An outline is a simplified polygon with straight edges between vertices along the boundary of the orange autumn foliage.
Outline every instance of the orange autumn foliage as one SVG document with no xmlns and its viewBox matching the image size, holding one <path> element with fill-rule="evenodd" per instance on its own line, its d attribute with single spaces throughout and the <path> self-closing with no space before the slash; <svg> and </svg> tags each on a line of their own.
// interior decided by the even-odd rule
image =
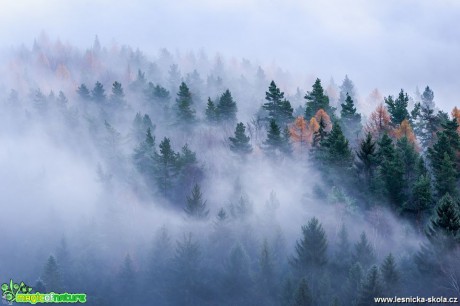
<svg viewBox="0 0 460 306">
<path fill-rule="evenodd" d="M 296 147 L 302 152 L 302 148 L 307 146 L 310 141 L 309 142 L 310 134 L 307 125 L 307 123 L 303 116 L 298 116 L 300 117 L 297 117 L 294 123 L 289 127 L 290 137 Z"/>
<path fill-rule="evenodd" d="M 374 112 L 372 112 L 370 116 L 367 124 L 365 129 L 366 133 L 371 133 L 374 139 L 378 139 L 386 132 L 391 134 L 391 119 L 389 114 L 387 110 L 381 102 L 377 107 Z"/>
<path fill-rule="evenodd" d="M 457 127 L 457 132 L 460 133 L 460 110 L 456 107 L 455 106 L 451 113 L 452 117 L 455 118 L 456 118 L 457 122 L 459 125 L 458 129 Z"/>
<path fill-rule="evenodd" d="M 319 109 L 315 115 L 314 118 L 315 118 L 318 125 L 321 120 L 322 119 L 325 125 L 325 129 L 323 129 L 327 132 L 330 132 L 332 129 L 332 123 L 329 116 L 323 109 Z"/>
<path fill-rule="evenodd" d="M 405 136 L 412 144 L 416 145 L 416 137 L 408 120 L 406 119 L 404 119 L 401 123 L 399 127 L 394 131 L 394 134 L 397 139 L 399 139 Z"/>
</svg>

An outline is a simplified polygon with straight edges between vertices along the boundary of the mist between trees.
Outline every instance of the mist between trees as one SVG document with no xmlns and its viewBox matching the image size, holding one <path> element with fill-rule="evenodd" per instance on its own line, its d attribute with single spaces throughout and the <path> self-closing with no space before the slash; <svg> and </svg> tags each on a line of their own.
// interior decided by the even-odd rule
<svg viewBox="0 0 460 306">
<path fill-rule="evenodd" d="M 39 292 L 81 292 L 87 294 L 88 305 L 371 305 L 375 296 L 459 296 L 459 247 L 459 110 L 441 110 L 436 107 L 434 91 L 428 86 L 412 95 L 402 88 L 384 97 L 376 88 L 367 99 L 359 99 L 353 81 L 346 75 L 340 86 L 317 79 L 296 88 L 295 81 L 280 69 L 265 69 L 247 60 L 226 60 L 220 56 L 211 59 L 203 52 L 174 55 L 164 48 L 152 58 L 127 46 L 102 47 L 97 38 L 92 48 L 84 49 L 43 38 L 37 39 L 32 48 L 18 47 L 3 57 L 0 120 L 0 161 L 2 210 L 0 264 L 1 281 L 22 280 Z"/>
</svg>

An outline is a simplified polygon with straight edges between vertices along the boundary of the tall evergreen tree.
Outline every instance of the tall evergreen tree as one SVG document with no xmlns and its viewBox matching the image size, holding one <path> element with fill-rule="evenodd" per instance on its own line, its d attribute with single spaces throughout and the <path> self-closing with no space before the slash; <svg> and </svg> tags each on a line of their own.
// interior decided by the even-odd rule
<svg viewBox="0 0 460 306">
<path fill-rule="evenodd" d="M 374 298 L 382 296 L 383 292 L 383 288 L 380 274 L 378 269 L 375 265 L 371 267 L 362 283 L 359 291 L 356 306 L 366 306 L 374 304 Z"/>
<path fill-rule="evenodd" d="M 325 231 L 317 218 L 312 218 L 306 225 L 302 226 L 302 238 L 296 242 L 296 254 L 290 261 L 291 265 L 299 272 L 310 272 L 315 269 L 322 267 L 327 263 L 327 239 Z"/>
<path fill-rule="evenodd" d="M 172 150 L 169 138 L 165 138 L 161 142 L 159 146 L 160 152 L 155 154 L 156 163 L 156 178 L 160 191 L 164 195 L 170 195 L 171 189 L 175 180 L 177 173 L 177 167 L 178 155 Z"/>
<path fill-rule="evenodd" d="M 388 110 L 391 116 L 391 121 L 392 121 L 394 125 L 399 125 L 405 119 L 409 119 L 410 117 L 408 110 L 407 110 L 409 99 L 408 95 L 401 89 L 397 99 L 395 101 L 392 96 L 387 96 L 389 97 L 385 98 L 385 102 L 388 108 Z"/>
<path fill-rule="evenodd" d="M 361 121 L 361 115 L 357 111 L 355 107 L 354 103 L 351 97 L 347 91 L 345 101 L 341 105 L 341 118 L 340 120 L 343 125 L 345 134 L 348 139 L 356 139 L 362 128 Z"/>
<path fill-rule="evenodd" d="M 357 166 L 358 164 L 358 169 L 364 176 L 364 181 L 369 185 L 374 177 L 374 172 L 376 165 L 376 154 L 377 156 L 376 147 L 376 143 L 373 141 L 371 133 L 367 133 L 366 138 L 361 141 L 359 152 L 355 152 L 358 158 Z"/>
<path fill-rule="evenodd" d="M 318 110 L 322 109 L 333 117 L 335 109 L 329 105 L 329 98 L 325 95 L 320 79 L 317 78 L 314 84 L 311 92 L 307 92 L 304 98 L 306 99 L 306 107 L 305 116 L 306 120 L 310 120 L 310 118 L 314 116 Z"/>
<path fill-rule="evenodd" d="M 124 91 L 122 86 L 120 82 L 115 81 L 112 86 L 112 92 L 110 98 L 110 100 L 112 107 L 119 108 L 123 106 L 126 102 L 124 98 L 125 96 Z"/>
<path fill-rule="evenodd" d="M 94 101 L 99 104 L 101 104 L 105 102 L 106 101 L 106 97 L 105 90 L 102 84 L 98 81 L 97 81 L 94 86 L 94 87 L 91 92 L 93 101 Z"/>
<path fill-rule="evenodd" d="M 271 119 L 269 129 L 267 135 L 267 139 L 264 141 L 265 149 L 269 154 L 275 154 L 275 151 L 280 149 L 282 146 L 282 139 L 280 127 L 278 125 L 275 120 Z"/>
<path fill-rule="evenodd" d="M 235 136 L 233 137 L 229 137 L 230 143 L 230 149 L 234 152 L 240 154 L 247 154 L 252 152 L 252 147 L 250 143 L 250 139 L 245 133 L 245 128 L 244 124 L 241 122 L 237 124 L 235 131 Z"/>
<path fill-rule="evenodd" d="M 352 158 L 352 153 L 349 147 L 348 139 L 346 139 L 338 122 L 333 125 L 331 132 L 325 141 L 322 142 L 322 146 L 325 148 L 326 154 L 326 161 L 332 165 L 343 167 L 347 167 L 351 166 Z"/>
<path fill-rule="evenodd" d="M 176 99 L 177 120 L 178 124 L 182 125 L 186 125 L 194 122 L 195 118 L 195 110 L 192 108 L 193 102 L 192 96 L 186 84 L 182 82 L 179 88 L 179 92 L 177 94 L 178 97 Z"/>
<path fill-rule="evenodd" d="M 197 183 L 193 188 L 190 196 L 187 196 L 186 206 L 185 206 L 184 210 L 189 217 L 195 219 L 204 219 L 208 217 L 209 211 L 207 208 L 206 201 L 202 199 L 202 195 L 200 187 Z"/>
<path fill-rule="evenodd" d="M 42 278 L 43 280 L 47 291 L 52 292 L 59 292 L 62 288 L 62 282 L 60 269 L 54 256 L 51 255 L 48 259 L 46 263 L 43 271 Z"/>
<path fill-rule="evenodd" d="M 208 100 L 207 105 L 206 111 L 205 109 L 206 120 L 210 123 L 216 123 L 218 120 L 217 110 L 215 105 L 209 96 Z"/>
<path fill-rule="evenodd" d="M 313 305 L 311 293 L 307 283 L 305 279 L 303 278 L 302 278 L 299 283 L 297 289 L 294 294 L 292 306 L 309 306 Z"/>
<path fill-rule="evenodd" d="M 348 75 L 345 75 L 345 77 L 341 85 L 340 84 L 339 104 L 345 104 L 348 96 L 352 99 L 350 100 L 355 100 L 356 98 L 356 93 L 355 88 L 353 82 L 349 79 Z"/>
<path fill-rule="evenodd" d="M 369 242 L 365 233 L 366 232 L 362 232 L 360 239 L 355 245 L 354 252 L 352 258 L 353 262 L 358 263 L 360 263 L 362 267 L 367 268 L 376 261 L 374 250 L 372 246 Z"/>
<path fill-rule="evenodd" d="M 266 94 L 265 100 L 268 100 L 263 104 L 263 108 L 268 112 L 268 120 L 275 120 L 278 124 L 282 126 L 290 123 L 293 119 L 293 109 L 289 101 L 284 98 L 284 92 L 281 92 L 279 88 L 276 85 L 274 81 L 271 81 L 268 91 Z"/>
<path fill-rule="evenodd" d="M 89 90 L 85 84 L 83 82 L 77 89 L 77 93 L 80 99 L 84 100 L 82 101 L 87 101 L 91 100 L 91 95 Z"/>
<path fill-rule="evenodd" d="M 216 108 L 217 115 L 219 120 L 225 122 L 235 122 L 236 120 L 237 106 L 231 95 L 230 91 L 227 89 L 221 96 L 217 105 Z"/>
<path fill-rule="evenodd" d="M 395 294 L 395 290 L 399 287 L 399 284 L 400 276 L 396 266 L 395 260 L 392 254 L 390 253 L 384 260 L 380 268 L 381 273 L 384 284 L 384 286 L 386 290 L 386 294 Z"/>
</svg>

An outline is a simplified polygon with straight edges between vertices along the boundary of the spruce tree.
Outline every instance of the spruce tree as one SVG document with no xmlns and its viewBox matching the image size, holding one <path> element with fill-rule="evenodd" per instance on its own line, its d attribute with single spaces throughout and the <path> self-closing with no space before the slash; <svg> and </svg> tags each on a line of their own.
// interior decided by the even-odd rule
<svg viewBox="0 0 460 306">
<path fill-rule="evenodd" d="M 101 104 L 105 102 L 106 101 L 106 97 L 105 90 L 102 84 L 98 81 L 97 81 L 94 86 L 93 90 L 91 92 L 93 101 L 94 101 L 99 104 Z"/>
<path fill-rule="evenodd" d="M 230 149 L 234 152 L 240 154 L 247 154 L 252 152 L 252 147 L 250 143 L 250 139 L 245 133 L 245 128 L 244 124 L 241 122 L 237 124 L 235 131 L 235 136 L 233 137 L 229 137 L 230 143 Z"/>
<path fill-rule="evenodd" d="M 366 137 L 363 141 L 362 139 L 359 150 L 356 154 L 358 158 L 358 162 L 357 163 L 359 171 L 364 174 L 365 183 L 370 184 L 374 176 L 374 172 L 376 165 L 376 158 L 377 154 L 376 149 L 376 143 L 373 141 L 371 133 L 367 133 Z"/>
<path fill-rule="evenodd" d="M 357 111 L 354 105 L 354 103 L 351 97 L 347 92 L 345 101 L 341 106 L 341 116 L 340 120 L 344 128 L 344 133 L 348 139 L 355 139 L 360 132 L 362 128 L 361 121 L 361 115 Z"/>
<path fill-rule="evenodd" d="M 384 260 L 380 268 L 380 270 L 386 291 L 386 294 L 393 294 L 396 292 L 394 292 L 399 286 L 399 284 L 400 276 L 396 266 L 395 260 L 392 254 L 390 253 Z"/>
<path fill-rule="evenodd" d="M 123 107 L 125 103 L 126 103 L 124 99 L 125 96 L 124 91 L 122 86 L 120 82 L 115 81 L 112 86 L 112 94 L 111 92 L 110 100 L 112 107 L 117 108 Z"/>
<path fill-rule="evenodd" d="M 273 256 L 268 244 L 266 238 L 263 242 L 262 248 L 259 257 L 259 263 L 258 284 L 262 292 L 262 296 L 267 296 L 276 297 L 276 283 L 275 266 L 273 260 Z"/>
<path fill-rule="evenodd" d="M 80 99 L 82 99 L 84 101 L 90 101 L 91 99 L 90 91 L 84 83 L 82 83 L 77 89 L 77 93 Z"/>
<path fill-rule="evenodd" d="M 267 133 L 267 138 L 264 142 L 266 152 L 271 155 L 275 154 L 275 152 L 281 148 L 283 143 L 281 132 L 280 128 L 274 119 L 273 118 L 270 122 L 269 129 Z"/>
<path fill-rule="evenodd" d="M 350 244 L 348 236 L 348 231 L 347 231 L 345 226 L 342 224 L 340 231 L 338 235 L 337 249 L 335 255 L 335 260 L 338 265 L 343 268 L 343 267 L 347 267 L 350 265 L 351 261 L 351 255 Z"/>
<path fill-rule="evenodd" d="M 371 267 L 362 283 L 359 291 L 356 306 L 366 306 L 374 304 L 374 298 L 382 296 L 383 292 L 383 288 L 378 268 L 375 265 Z"/>
<path fill-rule="evenodd" d="M 397 99 L 395 101 L 392 96 L 390 96 L 384 99 L 391 117 L 391 121 L 392 121 L 394 125 L 399 125 L 404 119 L 408 119 L 410 118 L 408 110 L 407 110 L 409 99 L 408 95 L 401 89 Z"/>
<path fill-rule="evenodd" d="M 160 192 L 164 195 L 169 195 L 177 174 L 177 168 L 178 154 L 174 152 L 171 146 L 169 138 L 164 138 L 161 142 L 159 146 L 160 152 L 155 154 L 155 161 L 156 169 L 155 173 L 158 186 L 159 186 Z"/>
<path fill-rule="evenodd" d="M 352 99 L 350 100 L 354 100 L 356 99 L 356 95 L 355 88 L 353 83 L 348 77 L 348 75 L 345 75 L 345 77 L 340 87 L 339 101 L 339 105 L 344 104 L 345 104 L 348 96 Z"/>
<path fill-rule="evenodd" d="M 362 232 L 360 239 L 355 245 L 354 251 L 352 257 L 352 261 L 355 263 L 360 263 L 362 267 L 367 268 L 376 261 L 374 250 L 372 246 L 369 242 L 365 233 L 366 232 Z"/>
<path fill-rule="evenodd" d="M 42 277 L 43 280 L 47 291 L 52 292 L 59 292 L 62 288 L 62 282 L 60 269 L 56 261 L 55 257 L 51 255 L 48 259 L 45 265 Z"/>
<path fill-rule="evenodd" d="M 292 305 L 295 306 L 309 306 L 313 305 L 312 296 L 310 290 L 306 281 L 303 277 L 300 281 L 296 291 L 295 291 Z"/>
<path fill-rule="evenodd" d="M 289 101 L 284 98 L 284 92 L 281 92 L 279 88 L 276 85 L 274 81 L 271 81 L 268 91 L 266 94 L 265 100 L 268 100 L 263 104 L 263 108 L 268 112 L 268 120 L 275 120 L 278 124 L 282 126 L 287 124 L 293 120 L 293 109 Z"/>
<path fill-rule="evenodd" d="M 352 158 L 352 153 L 349 147 L 349 142 L 345 137 L 339 124 L 336 122 L 333 126 L 332 130 L 327 138 L 321 143 L 326 153 L 326 160 L 329 164 L 338 166 L 343 167 L 347 167 L 351 166 Z"/>
<path fill-rule="evenodd" d="M 316 269 L 324 266 L 327 262 L 327 239 L 325 231 L 317 218 L 312 218 L 306 225 L 302 226 L 302 238 L 296 242 L 295 248 L 296 252 L 295 256 L 290 261 L 291 265 L 299 272 L 311 272 Z"/>
<path fill-rule="evenodd" d="M 191 195 L 187 197 L 186 205 L 184 209 L 188 217 L 195 219 L 206 219 L 209 213 L 209 211 L 207 208 L 206 201 L 203 200 L 201 190 L 198 184 L 195 184 L 195 185 L 192 190 Z"/>
<path fill-rule="evenodd" d="M 325 95 L 320 79 L 317 78 L 314 84 L 311 92 L 307 92 L 304 98 L 306 99 L 306 107 L 305 116 L 306 120 L 310 120 L 310 118 L 314 116 L 318 110 L 323 109 L 327 113 L 333 116 L 335 110 L 329 104 L 329 98 Z"/>
<path fill-rule="evenodd" d="M 221 96 L 219 100 L 219 102 L 216 107 L 216 111 L 219 121 L 226 122 L 235 122 L 236 120 L 237 106 L 231 95 L 230 91 L 227 89 Z"/>
<path fill-rule="evenodd" d="M 214 102 L 210 99 L 212 98 L 208 98 L 207 107 L 205 111 L 206 119 L 208 122 L 212 124 L 217 122 L 218 121 L 217 112 Z"/>
<path fill-rule="evenodd" d="M 195 120 L 195 110 L 192 108 L 193 102 L 192 96 L 186 84 L 182 82 L 179 88 L 179 92 L 177 93 L 176 104 L 176 109 L 177 123 L 181 125 L 187 125 L 193 123 Z"/>
</svg>

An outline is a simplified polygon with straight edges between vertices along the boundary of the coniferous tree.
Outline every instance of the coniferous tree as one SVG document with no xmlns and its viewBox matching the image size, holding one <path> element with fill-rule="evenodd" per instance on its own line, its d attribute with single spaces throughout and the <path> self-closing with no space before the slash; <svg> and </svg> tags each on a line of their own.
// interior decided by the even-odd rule
<svg viewBox="0 0 460 306">
<path fill-rule="evenodd" d="M 361 115 L 357 111 L 354 105 L 354 103 L 351 97 L 347 92 L 345 101 L 341 106 L 341 116 L 340 120 L 343 125 L 345 134 L 348 139 L 353 139 L 357 138 L 357 137 L 360 132 L 362 128 L 361 121 Z"/>
<path fill-rule="evenodd" d="M 302 226 L 302 238 L 296 242 L 296 254 L 290 261 L 291 265 L 299 272 L 311 272 L 311 271 L 324 266 L 327 262 L 327 238 L 324 229 L 317 218 L 312 218 L 306 225 Z"/>
<path fill-rule="evenodd" d="M 160 152 L 155 154 L 156 163 L 156 178 L 160 191 L 164 195 L 169 195 L 174 181 L 177 174 L 177 167 L 178 155 L 172 150 L 169 138 L 165 138 L 161 142 L 159 146 Z"/>
<path fill-rule="evenodd" d="M 94 101 L 99 104 L 103 104 L 106 100 L 106 97 L 105 90 L 102 84 L 98 81 L 97 81 L 92 91 L 91 92 L 93 101 Z"/>
<path fill-rule="evenodd" d="M 230 91 L 227 89 L 221 96 L 219 100 L 219 102 L 216 107 L 216 111 L 219 121 L 228 122 L 235 122 L 236 120 L 236 116 L 237 108 L 236 104 L 231 95 Z"/>
<path fill-rule="evenodd" d="M 359 291 L 356 306 L 366 306 L 374 304 L 374 298 L 382 296 L 383 292 L 383 288 L 380 274 L 376 265 L 371 267 L 362 283 Z"/>
<path fill-rule="evenodd" d="M 250 265 L 249 258 L 247 254 L 242 245 L 238 243 L 230 250 L 230 253 L 224 267 L 224 288 L 230 299 L 234 300 L 236 303 L 240 303 L 250 292 L 252 284 L 252 280 L 250 272 Z"/>
<path fill-rule="evenodd" d="M 259 257 L 259 263 L 258 284 L 262 293 L 262 296 L 266 297 L 270 297 L 273 299 L 276 295 L 276 282 L 275 267 L 271 250 L 270 249 L 267 240 L 264 240 L 261 251 Z"/>
<path fill-rule="evenodd" d="M 280 127 L 278 125 L 275 120 L 271 119 L 269 129 L 267 134 L 267 138 L 264 142 L 266 152 L 271 155 L 275 154 L 276 151 L 281 149 L 283 141 L 282 139 Z"/>
<path fill-rule="evenodd" d="M 329 104 L 329 98 L 324 93 L 323 87 L 322 87 L 320 79 L 317 78 L 314 84 L 311 92 L 307 92 L 304 98 L 307 100 L 306 105 L 305 118 L 308 120 L 315 115 L 318 110 L 323 109 L 327 113 L 333 116 L 335 110 Z"/>
<path fill-rule="evenodd" d="M 405 119 L 409 119 L 410 117 L 409 113 L 407 109 L 409 98 L 407 94 L 401 89 L 401 90 L 398 97 L 395 101 L 392 96 L 385 98 L 385 102 L 388 108 L 388 110 L 391 116 L 391 121 L 392 121 L 394 125 L 399 125 Z"/>
<path fill-rule="evenodd" d="M 358 152 L 356 152 L 359 161 L 357 163 L 359 171 L 364 174 L 364 181 L 368 184 L 370 184 L 374 177 L 374 173 L 376 165 L 376 158 L 377 154 L 376 149 L 376 144 L 373 140 L 370 132 L 368 132 L 365 139 L 361 141 L 360 148 Z"/>
<path fill-rule="evenodd" d="M 350 167 L 352 160 L 352 153 L 349 147 L 348 141 L 345 137 L 339 124 L 336 122 L 333 126 L 331 132 L 325 140 L 320 144 L 325 148 L 326 156 L 326 161 L 332 165 L 343 167 Z"/>
<path fill-rule="evenodd" d="M 240 154 L 247 154 L 252 152 L 252 147 L 250 143 L 250 139 L 245 133 L 245 128 L 244 124 L 241 122 L 237 124 L 235 131 L 235 136 L 233 137 L 229 137 L 230 143 L 230 149 L 234 152 Z"/>
<path fill-rule="evenodd" d="M 198 184 L 195 184 L 195 185 L 192 190 L 191 195 L 187 197 L 186 205 L 184 209 L 188 217 L 195 219 L 206 219 L 209 213 L 209 211 L 207 208 L 206 201 L 202 199 L 202 194 L 200 188 Z"/>
<path fill-rule="evenodd" d="M 338 235 L 337 249 L 335 255 L 335 260 L 338 265 L 343 268 L 349 266 L 351 262 L 351 255 L 350 244 L 348 236 L 348 232 L 346 229 L 346 227 L 342 224 L 340 231 Z"/>
<path fill-rule="evenodd" d="M 195 110 L 192 108 L 193 102 L 192 96 L 186 84 L 182 82 L 179 88 L 179 93 L 178 91 L 176 101 L 177 109 L 176 107 L 177 113 L 177 120 L 178 124 L 182 125 L 186 125 L 194 122 L 195 118 Z"/>
<path fill-rule="evenodd" d="M 62 288 L 62 282 L 60 269 L 56 261 L 55 257 L 51 255 L 46 262 L 42 276 L 43 281 L 45 285 L 47 291 L 52 292 L 59 292 Z"/>
<path fill-rule="evenodd" d="M 284 98 L 284 92 L 281 92 L 279 88 L 276 85 L 274 81 L 271 81 L 268 92 L 266 92 L 265 100 L 268 100 L 263 104 L 263 108 L 268 112 L 268 120 L 275 120 L 278 124 L 282 126 L 288 124 L 293 118 L 293 109 L 289 101 Z"/>
<path fill-rule="evenodd" d="M 399 287 L 399 283 L 400 277 L 398 270 L 397 271 L 395 260 L 392 254 L 390 253 L 384 260 L 380 268 L 380 270 L 384 284 L 386 294 L 394 294 L 396 289 Z"/>
<path fill-rule="evenodd" d="M 89 90 L 85 84 L 83 82 L 77 89 L 77 93 L 81 100 L 82 99 L 84 101 L 90 101 L 91 99 L 91 95 Z"/>
<path fill-rule="evenodd" d="M 374 249 L 373 248 L 369 242 L 365 233 L 366 232 L 362 232 L 360 239 L 355 245 L 354 252 L 352 257 L 352 261 L 355 263 L 360 263 L 362 267 L 366 268 L 368 267 L 375 262 L 376 258 L 375 257 Z"/>
<path fill-rule="evenodd" d="M 208 98 L 207 107 L 205 111 L 206 119 L 209 123 L 216 123 L 218 120 L 217 111 L 214 102 L 210 99 L 212 98 Z"/>
<path fill-rule="evenodd" d="M 344 104 L 346 104 L 347 96 L 350 96 L 351 100 L 356 100 L 356 95 L 355 88 L 353 83 L 348 77 L 348 75 L 345 75 L 345 77 L 340 87 L 339 101 L 339 105 Z"/>
<path fill-rule="evenodd" d="M 451 197 L 449 193 L 446 193 L 439 201 L 434 214 L 426 231 L 427 236 L 431 243 L 436 247 L 438 252 L 442 252 L 444 250 L 452 250 L 460 245 L 460 216 L 458 200 Z"/>
<path fill-rule="evenodd" d="M 294 294 L 292 306 L 309 306 L 313 305 L 311 293 L 307 283 L 305 279 L 303 278 L 302 278 L 299 283 L 297 289 Z"/>
<path fill-rule="evenodd" d="M 126 102 L 125 102 L 124 98 L 125 96 L 124 91 L 122 86 L 120 82 L 115 81 L 112 86 L 112 94 L 111 92 L 110 100 L 112 107 L 118 108 L 123 107 Z"/>
<path fill-rule="evenodd" d="M 346 305 L 352 305 L 355 303 L 357 296 L 358 292 L 360 288 L 363 276 L 363 270 L 361 265 L 359 262 L 355 262 L 357 263 L 352 264 L 348 272 L 347 280 L 346 280 L 344 288 L 343 287 L 344 292 L 344 296 L 348 302 Z"/>
<path fill-rule="evenodd" d="M 153 175 L 155 162 L 155 156 L 156 152 L 155 147 L 155 137 L 152 136 L 150 127 L 148 128 L 145 136 L 145 140 L 140 143 L 138 147 L 134 149 L 133 160 L 135 165 L 139 172 L 150 177 Z"/>
</svg>

